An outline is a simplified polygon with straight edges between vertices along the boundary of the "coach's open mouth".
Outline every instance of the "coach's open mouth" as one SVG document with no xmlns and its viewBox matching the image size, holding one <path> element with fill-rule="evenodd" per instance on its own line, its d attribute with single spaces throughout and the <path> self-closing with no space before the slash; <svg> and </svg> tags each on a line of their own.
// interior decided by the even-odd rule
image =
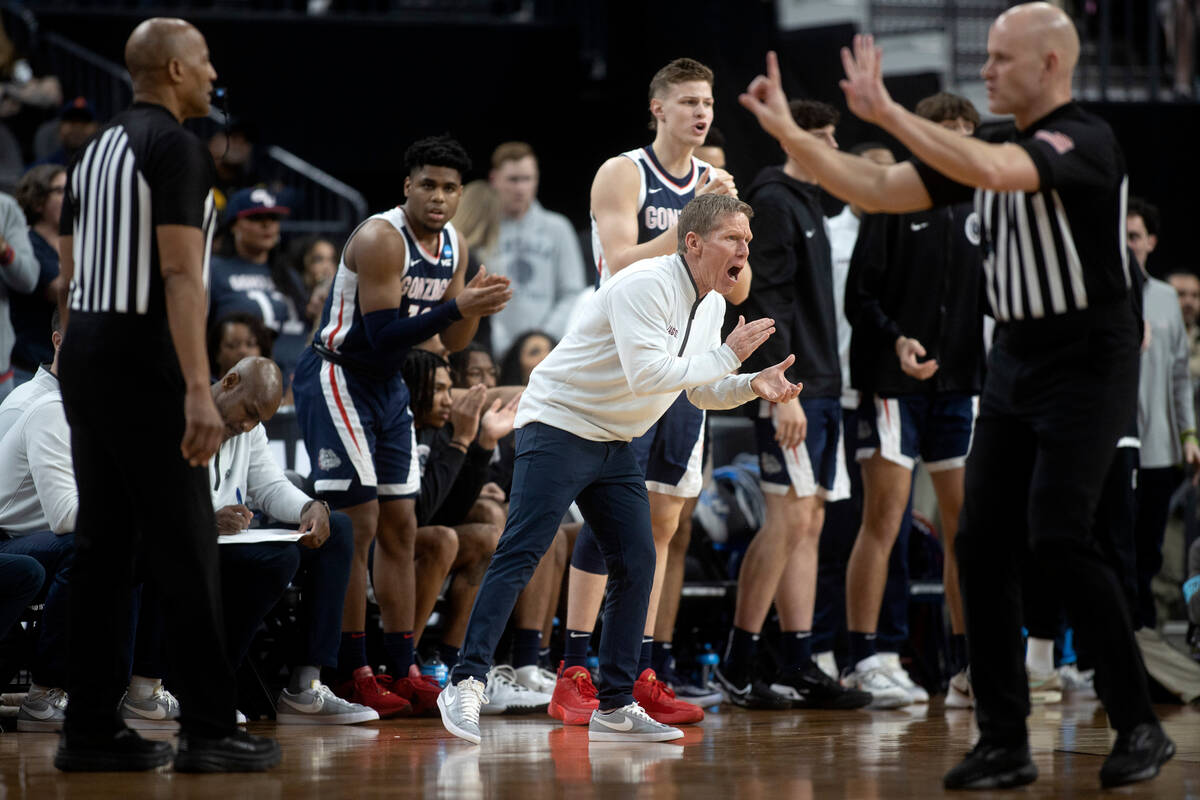
<svg viewBox="0 0 1200 800">
<path fill-rule="evenodd" d="M 730 267 L 727 271 L 729 277 L 736 282 L 739 274 L 743 266 L 735 265 Z"/>
</svg>

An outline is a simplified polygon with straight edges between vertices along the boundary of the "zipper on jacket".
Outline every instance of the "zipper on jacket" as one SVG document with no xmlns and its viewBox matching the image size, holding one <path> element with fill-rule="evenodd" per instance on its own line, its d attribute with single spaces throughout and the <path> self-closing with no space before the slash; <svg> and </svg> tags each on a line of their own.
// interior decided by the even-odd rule
<svg viewBox="0 0 1200 800">
<path fill-rule="evenodd" d="M 676 257 L 693 288 L 696 299 L 691 308 L 682 343 L 678 353 L 678 357 L 682 357 L 688 340 L 696 311 L 701 300 L 698 289 L 687 265 L 681 256 Z"/>
</svg>

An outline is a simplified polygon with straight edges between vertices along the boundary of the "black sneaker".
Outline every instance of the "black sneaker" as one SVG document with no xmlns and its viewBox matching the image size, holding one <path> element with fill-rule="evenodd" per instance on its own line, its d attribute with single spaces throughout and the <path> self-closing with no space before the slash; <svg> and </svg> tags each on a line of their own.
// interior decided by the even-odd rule
<svg viewBox="0 0 1200 800">
<path fill-rule="evenodd" d="M 264 771 L 280 763 L 281 753 L 278 743 L 273 739 L 251 735 L 239 730 L 221 739 L 202 738 L 180 733 L 178 752 L 175 757 L 174 768 L 177 772 L 203 773 Z"/>
<path fill-rule="evenodd" d="M 1105 788 L 1109 788 L 1150 779 L 1157 775 L 1161 766 L 1175 754 L 1175 745 L 1157 723 L 1144 723 L 1125 733 L 1119 733 L 1110 755 L 1106 759 L 1100 771 L 1101 784 Z"/>
<path fill-rule="evenodd" d="M 1016 787 L 1031 783 L 1037 779 L 1038 771 L 1031 759 L 1028 743 L 1017 746 L 1002 746 L 989 744 L 981 740 L 959 764 L 946 773 L 943 780 L 944 788 L 951 790 L 964 789 L 996 789 Z"/>
<path fill-rule="evenodd" d="M 130 729 L 124 729 L 114 734 L 96 737 L 64 734 L 58 746 L 54 761 L 55 767 L 61 771 L 80 772 L 105 771 L 141 771 L 150 770 L 170 762 L 174 752 L 168 742 L 146 740 Z"/>
<path fill-rule="evenodd" d="M 791 708 L 791 701 L 774 691 L 763 681 L 756 679 L 749 679 L 743 684 L 733 682 L 722 673 L 720 666 L 715 666 L 713 672 L 714 677 L 730 703 L 748 709 L 771 710 L 783 710 Z"/>
<path fill-rule="evenodd" d="M 810 660 L 806 666 L 780 673 L 770 685 L 772 691 L 790 700 L 792 708 L 851 710 L 866 707 L 874 699 L 870 692 L 845 687 L 827 675 Z"/>
</svg>

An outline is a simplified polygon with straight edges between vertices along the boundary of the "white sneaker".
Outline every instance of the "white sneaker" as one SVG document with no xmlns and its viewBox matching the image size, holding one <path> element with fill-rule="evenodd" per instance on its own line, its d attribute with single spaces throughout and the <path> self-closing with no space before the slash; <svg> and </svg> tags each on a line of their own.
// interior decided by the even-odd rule
<svg viewBox="0 0 1200 800">
<path fill-rule="evenodd" d="M 822 671 L 831 678 L 835 680 L 839 679 L 838 670 L 834 653 L 831 651 L 816 653 L 813 660 Z"/>
<path fill-rule="evenodd" d="M 479 720 L 481 706 L 488 703 L 484 684 L 473 678 L 469 677 L 456 684 L 448 684 L 438 696 L 437 703 L 444 727 L 454 735 L 478 745 L 481 740 Z"/>
<path fill-rule="evenodd" d="M 1035 705 L 1052 704 L 1058 704 L 1062 702 L 1062 684 L 1058 671 L 1053 671 L 1044 674 L 1027 669 L 1030 703 Z"/>
<path fill-rule="evenodd" d="M 590 742 L 657 742 L 670 741 L 683 737 L 683 730 L 653 720 L 638 703 L 635 702 L 609 712 L 602 712 L 598 709 L 593 711 L 589 722 L 588 733 Z"/>
<path fill-rule="evenodd" d="M 901 664 L 898 653 L 883 652 L 879 655 L 893 682 L 905 689 L 909 693 L 913 704 L 924 704 L 929 702 L 928 692 L 922 687 L 915 683 Z"/>
<path fill-rule="evenodd" d="M 953 676 L 950 680 L 945 701 L 945 708 L 974 708 L 974 702 L 973 691 L 970 680 L 969 668 L 961 671 Z"/>
<path fill-rule="evenodd" d="M 481 713 L 488 715 L 509 713 L 518 714 L 546 711 L 552 698 L 551 694 L 534 691 L 517 682 L 515 669 L 507 665 L 496 665 L 488 672 L 485 693 L 488 701 Z"/>
<path fill-rule="evenodd" d="M 842 684 L 848 687 L 871 693 L 874 699 L 868 707 L 874 709 L 892 709 L 911 705 L 913 701 L 908 691 L 894 681 L 890 673 L 885 667 L 880 656 L 876 654 L 859 662 L 852 671 L 843 676 Z"/>
<path fill-rule="evenodd" d="M 160 683 L 149 698 L 137 699 L 130 697 L 128 691 L 122 699 L 121 714 L 127 727 L 137 730 L 174 730 L 179 728 L 179 704 L 176 698 Z"/>
<path fill-rule="evenodd" d="M 240 726 L 248 724 L 248 720 L 245 714 L 239 710 L 235 710 L 235 721 L 236 725 Z"/>
<path fill-rule="evenodd" d="M 1075 695 L 1082 697 L 1095 697 L 1094 678 L 1094 670 L 1080 671 L 1075 663 L 1061 666 L 1058 671 L 1063 688 Z"/>
<path fill-rule="evenodd" d="M 34 685 L 29 690 L 19 708 L 17 718 L 17 730 L 21 732 L 57 732 L 62 730 L 65 719 L 65 712 L 68 702 L 67 692 L 60 688 L 47 688 Z"/>
<path fill-rule="evenodd" d="M 555 673 L 535 665 L 529 665 L 516 669 L 516 682 L 535 692 L 552 695 L 556 685 L 557 677 Z"/>
<path fill-rule="evenodd" d="M 278 724 L 322 725 L 329 724 L 345 725 L 377 720 L 380 716 L 376 710 L 363 705 L 350 702 L 337 696 L 326 686 L 318 680 L 312 680 L 310 687 L 299 692 L 293 693 L 286 689 L 281 692 L 277 706 L 276 720 Z"/>
</svg>

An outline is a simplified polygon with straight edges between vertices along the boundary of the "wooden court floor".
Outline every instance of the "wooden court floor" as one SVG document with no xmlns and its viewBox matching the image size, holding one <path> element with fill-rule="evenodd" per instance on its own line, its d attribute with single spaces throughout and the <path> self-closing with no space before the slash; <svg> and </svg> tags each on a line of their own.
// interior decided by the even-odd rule
<svg viewBox="0 0 1200 800">
<path fill-rule="evenodd" d="M 589 744 L 585 728 L 567 728 L 544 716 L 484 718 L 482 746 L 476 747 L 446 735 L 437 719 L 399 720 L 354 727 L 281 727 L 260 723 L 250 725 L 253 732 L 278 736 L 284 751 L 283 765 L 266 774 L 202 776 L 175 774 L 168 769 L 140 774 L 61 774 L 52 768 L 56 734 L 0 733 L 0 772 L 4 798 L 122 798 L 207 798 L 267 800 L 372 797 L 488 798 L 658 798 L 690 800 L 705 798 L 844 798 L 883 800 L 942 797 L 940 777 L 968 749 L 975 732 L 969 713 L 943 708 L 939 697 L 914 711 L 849 712 L 750 712 L 724 707 L 687 731 L 682 743 L 628 745 Z M 1102 710 L 1095 700 L 1075 700 L 1063 705 L 1037 708 L 1030 721 L 1034 756 L 1042 777 L 1033 786 L 994 796 L 1052 798 L 1105 796 L 1127 798 L 1200 798 L 1200 709 L 1160 707 L 1165 726 L 1178 745 L 1178 754 L 1155 781 L 1106 792 L 1099 791 L 1098 770 L 1111 741 Z"/>
</svg>

